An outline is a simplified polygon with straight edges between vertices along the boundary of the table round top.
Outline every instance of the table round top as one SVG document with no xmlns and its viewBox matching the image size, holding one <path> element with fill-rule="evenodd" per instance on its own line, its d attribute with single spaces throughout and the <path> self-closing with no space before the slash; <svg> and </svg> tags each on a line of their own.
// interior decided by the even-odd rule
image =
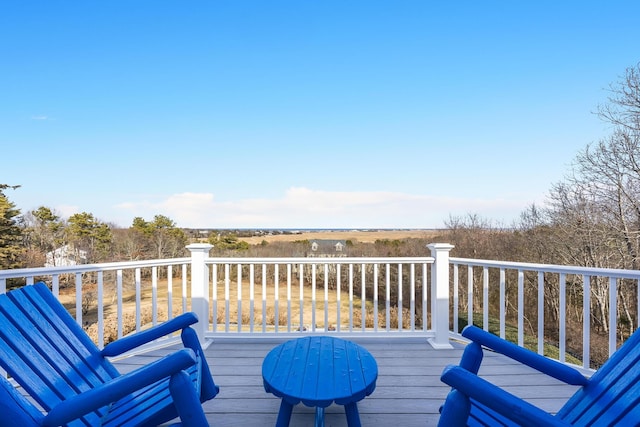
<svg viewBox="0 0 640 427">
<path fill-rule="evenodd" d="M 374 391 L 378 372 L 376 361 L 366 349 L 352 342 L 329 336 L 315 336 L 296 339 L 283 343 L 270 351 L 263 361 L 262 370 L 265 390 L 293 405 L 301 402 L 307 406 L 325 408 L 334 402 L 343 405 L 356 402 L 363 399 Z"/>
</svg>

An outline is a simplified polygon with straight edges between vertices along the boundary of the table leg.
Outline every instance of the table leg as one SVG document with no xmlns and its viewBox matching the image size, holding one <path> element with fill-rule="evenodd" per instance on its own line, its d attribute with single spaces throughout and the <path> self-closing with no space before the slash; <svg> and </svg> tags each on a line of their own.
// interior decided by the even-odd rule
<svg viewBox="0 0 640 427">
<path fill-rule="evenodd" d="M 349 427 L 361 427 L 358 409 L 357 407 L 357 403 L 350 403 L 345 406 L 345 411 L 347 419 L 347 423 Z"/>
<path fill-rule="evenodd" d="M 288 427 L 289 425 L 293 407 L 292 405 L 288 403 L 283 399 L 281 402 L 280 408 L 276 423 L 276 427 Z"/>
<path fill-rule="evenodd" d="M 323 427 L 325 426 L 324 419 L 324 415 L 325 409 L 320 407 L 316 407 L 315 426 L 316 427 Z"/>
</svg>

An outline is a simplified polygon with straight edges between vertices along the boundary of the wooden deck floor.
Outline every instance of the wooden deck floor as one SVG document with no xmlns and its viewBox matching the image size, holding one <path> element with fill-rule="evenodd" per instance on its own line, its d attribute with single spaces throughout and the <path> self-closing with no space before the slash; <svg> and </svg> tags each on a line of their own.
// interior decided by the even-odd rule
<svg viewBox="0 0 640 427">
<path fill-rule="evenodd" d="M 453 350 L 435 350 L 428 343 L 415 340 L 353 339 L 369 350 L 377 360 L 379 371 L 377 387 L 373 394 L 359 403 L 362 426 L 435 426 L 438 420 L 438 409 L 450 389 L 440 381 L 439 377 L 446 364 L 456 364 L 459 360 L 464 345 L 453 341 Z M 275 425 L 280 403 L 279 399 L 265 392 L 262 383 L 261 366 L 264 356 L 281 341 L 267 340 L 244 340 L 222 339 L 210 344 L 205 352 L 215 381 L 221 390 L 218 396 L 204 405 L 210 425 L 220 427 L 260 427 Z M 481 376 L 542 408 L 554 413 L 574 391 L 575 387 L 567 386 L 498 355 L 487 353 L 480 372 Z M 166 353 L 169 348 L 123 359 L 115 363 L 122 372 L 127 372 Z M 314 409 L 299 405 L 294 408 L 290 426 L 313 426 Z M 334 405 L 326 410 L 326 426 L 342 427 L 347 425 L 342 407 Z"/>
</svg>

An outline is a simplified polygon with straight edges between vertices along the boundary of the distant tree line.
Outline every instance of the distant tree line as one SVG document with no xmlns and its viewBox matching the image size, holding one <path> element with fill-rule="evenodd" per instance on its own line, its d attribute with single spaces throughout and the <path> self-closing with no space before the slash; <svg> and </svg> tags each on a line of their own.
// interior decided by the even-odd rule
<svg viewBox="0 0 640 427">
<path fill-rule="evenodd" d="M 176 226 L 174 221 L 163 215 L 156 215 L 149 221 L 136 217 L 129 228 L 119 228 L 99 220 L 91 213 L 83 212 L 71 215 L 68 219 L 64 219 L 51 208 L 43 206 L 22 215 L 5 193 L 9 189 L 15 189 L 20 186 L 0 185 L 0 269 L 7 269 L 25 267 L 42 267 L 47 261 L 47 255 L 59 248 L 69 245 L 75 249 L 72 253 L 85 255 L 81 258 L 75 259 L 77 263 L 93 263 L 117 261 L 127 261 L 160 258 L 173 258 L 187 255 L 186 246 L 189 240 L 185 232 Z"/>
</svg>

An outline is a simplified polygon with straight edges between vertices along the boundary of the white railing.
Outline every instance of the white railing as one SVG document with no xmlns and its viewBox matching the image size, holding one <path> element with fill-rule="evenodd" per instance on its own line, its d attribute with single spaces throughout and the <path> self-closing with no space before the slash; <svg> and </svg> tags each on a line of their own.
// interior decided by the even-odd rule
<svg viewBox="0 0 640 427">
<path fill-rule="evenodd" d="M 196 327 L 201 341 L 213 336 L 257 336 L 316 333 L 412 336 L 419 335 L 431 340 L 433 344 L 448 345 L 449 322 L 438 322 L 433 314 L 436 308 L 435 272 L 434 257 L 394 258 L 209 258 L 210 244 L 189 244 L 190 258 L 9 270 L 0 271 L 0 293 L 6 292 L 8 279 L 23 279 L 27 285 L 41 279 L 51 285 L 54 294 L 66 303 L 79 324 L 86 327 L 95 320 L 97 331 L 94 337 L 99 347 L 114 339 L 185 311 L 194 311 L 201 320 Z M 437 245 L 430 245 L 433 254 L 441 253 L 441 263 L 448 257 L 449 245 Z M 126 302 L 135 298 L 135 304 Z M 448 274 L 448 267 L 441 269 Z"/>
<path fill-rule="evenodd" d="M 212 290 L 212 312 L 217 314 L 212 323 L 213 332 L 264 333 L 297 332 L 303 330 L 311 332 L 321 331 L 374 333 L 381 332 L 427 332 L 428 304 L 427 269 L 434 259 L 426 257 L 420 258 L 211 258 L 206 261 L 212 272 Z M 405 307 L 405 310 L 395 312 L 396 307 Z"/>
<path fill-rule="evenodd" d="M 589 268 L 455 258 L 449 258 L 450 244 L 429 244 L 431 256 L 384 258 L 209 258 L 210 244 L 188 245 L 192 257 L 184 258 L 0 271 L 0 293 L 5 293 L 9 280 L 18 279 L 30 284 L 37 280 L 45 280 L 74 315 L 79 324 L 95 330 L 94 339 L 101 348 L 111 340 L 187 311 L 194 311 L 200 318 L 197 331 L 201 340 L 213 337 L 255 337 L 326 333 L 341 335 L 425 337 L 436 348 L 450 347 L 449 337 L 458 335 L 462 325 L 475 322 L 484 328 L 546 355 L 550 327 L 554 330 L 553 344 L 559 351 L 555 357 L 562 361 L 592 367 L 592 302 L 607 305 L 608 353 L 612 353 L 624 338 L 615 334 L 621 312 L 634 319 L 629 331 L 637 328 L 640 296 L 640 271 Z M 575 318 L 581 318 L 580 337 L 568 336 L 568 329 L 576 331 Z M 581 350 L 576 354 L 575 341 L 581 342 Z M 621 296 L 636 295 L 632 300 Z M 579 300 L 579 313 L 574 313 Z"/>
<path fill-rule="evenodd" d="M 525 337 L 534 332 L 537 343 L 534 349 L 540 354 L 545 354 L 546 331 L 550 326 L 557 329 L 557 339 L 553 343 L 558 349 L 558 359 L 566 363 L 570 357 L 579 359 L 583 368 L 588 369 L 592 367 L 591 353 L 592 345 L 592 309 L 594 302 L 607 313 L 603 327 L 608 329 L 608 356 L 612 354 L 626 337 L 618 337 L 618 320 L 622 314 L 633 319 L 628 328 L 628 334 L 638 327 L 640 308 L 640 271 L 581 267 L 455 258 L 450 258 L 452 269 L 452 297 L 453 331 L 460 331 L 460 319 L 466 314 L 466 324 L 480 323 L 484 330 L 489 330 L 491 321 L 497 320 L 498 326 L 494 332 L 505 338 L 508 324 L 517 324 L 517 345 L 525 346 Z M 568 309 L 574 310 L 573 317 L 579 319 L 580 337 L 568 336 Z M 573 342 L 581 342 L 581 350 L 569 353 L 567 343 L 570 337 Z M 622 290 L 633 296 L 630 303 L 627 299 L 622 312 L 619 302 L 625 300 L 621 295 Z M 570 306 L 567 301 L 572 295 L 574 302 L 579 301 L 581 307 Z M 551 306 L 557 314 L 557 320 L 546 314 Z"/>
<path fill-rule="evenodd" d="M 78 265 L 72 266 L 0 270 L 0 294 L 7 291 L 7 282 L 13 279 L 19 279 L 30 285 L 37 281 L 44 281 L 51 286 L 53 293 L 64 302 L 68 302 L 67 306 L 79 325 L 88 326 L 82 316 L 92 308 L 95 313 L 95 335 L 92 336 L 100 348 L 113 339 L 121 337 L 135 330 L 141 330 L 145 324 L 156 324 L 161 320 L 172 318 L 176 312 L 185 312 L 190 308 L 188 282 L 188 273 L 191 257 L 170 259 Z M 159 285 L 160 276 L 166 281 L 166 289 L 161 291 Z M 110 318 L 113 325 L 109 327 L 105 325 Z M 112 316 L 107 317 L 107 310 L 112 311 Z M 111 335 L 112 339 L 106 339 L 105 334 Z M 157 297 L 160 293 L 164 294 L 164 298 Z M 132 299 L 133 303 L 125 303 Z M 181 306 L 174 308 L 174 304 Z"/>
<path fill-rule="evenodd" d="M 205 270 L 203 276 L 211 279 L 211 291 L 198 292 L 211 298 L 203 301 L 195 311 L 202 317 L 212 312 L 210 324 L 200 333 L 204 336 L 223 334 L 252 335 L 315 333 L 409 336 L 425 336 L 435 346 L 449 347 L 448 296 L 439 309 L 446 311 L 438 322 L 436 314 L 438 303 L 436 285 L 436 260 L 440 259 L 444 287 L 448 287 L 448 255 L 451 245 L 429 244 L 433 257 L 359 258 L 205 258 L 202 267 L 192 265 L 193 272 L 199 268 Z M 203 245 L 201 250 L 208 252 L 210 246 Z"/>
</svg>

